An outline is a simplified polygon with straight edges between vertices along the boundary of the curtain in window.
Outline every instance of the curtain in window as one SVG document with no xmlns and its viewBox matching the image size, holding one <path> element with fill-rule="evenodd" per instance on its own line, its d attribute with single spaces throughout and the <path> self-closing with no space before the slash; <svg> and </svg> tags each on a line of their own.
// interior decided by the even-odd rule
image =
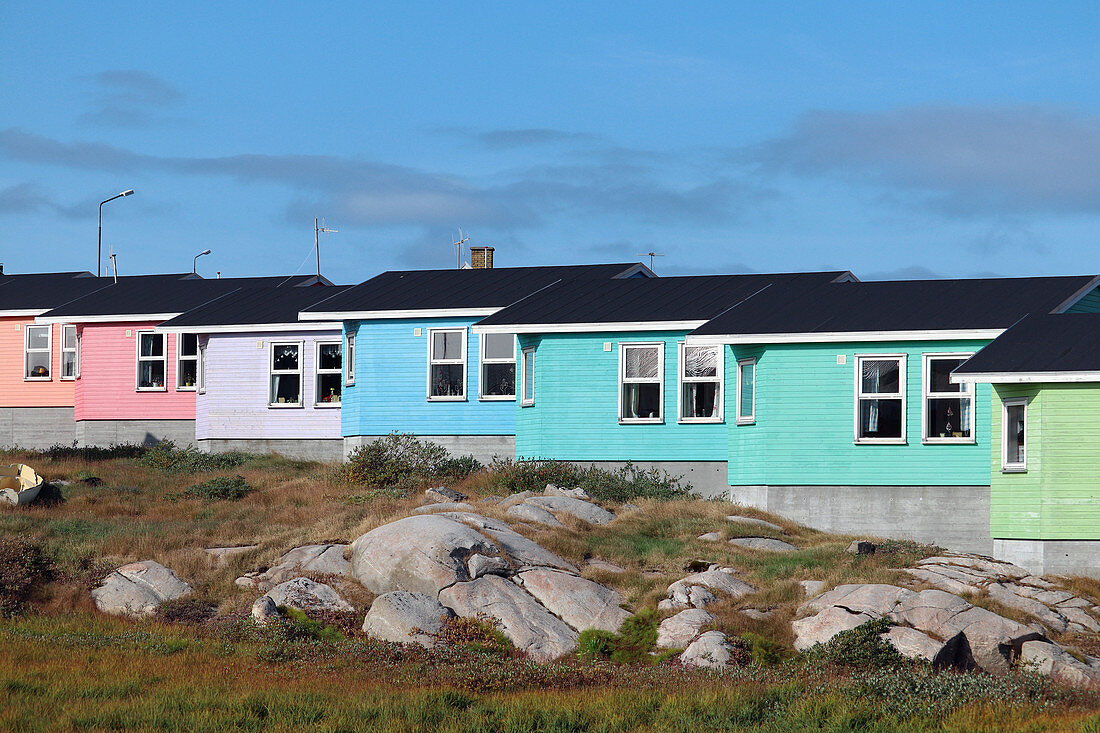
<svg viewBox="0 0 1100 733">
<path fill-rule="evenodd" d="M 868 360 L 862 363 L 863 392 L 868 393 L 878 393 L 881 382 L 881 362 Z M 879 415 L 879 405 L 878 400 L 869 400 L 868 405 L 868 413 L 866 427 L 866 431 L 873 433 L 878 431 Z"/>
</svg>

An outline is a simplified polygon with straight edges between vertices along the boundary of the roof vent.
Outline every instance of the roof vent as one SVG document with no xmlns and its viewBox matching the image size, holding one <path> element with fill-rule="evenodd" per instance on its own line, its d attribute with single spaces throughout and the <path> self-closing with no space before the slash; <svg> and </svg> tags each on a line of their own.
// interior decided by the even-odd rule
<svg viewBox="0 0 1100 733">
<path fill-rule="evenodd" d="M 471 265 L 473 269 L 493 269 L 493 256 L 495 249 L 489 246 L 470 247 L 471 255 Z"/>
</svg>

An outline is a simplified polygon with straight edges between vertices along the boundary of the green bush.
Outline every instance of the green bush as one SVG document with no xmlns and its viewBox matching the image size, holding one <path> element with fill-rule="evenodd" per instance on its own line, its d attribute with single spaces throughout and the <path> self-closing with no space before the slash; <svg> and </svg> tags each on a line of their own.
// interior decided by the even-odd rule
<svg viewBox="0 0 1100 733">
<path fill-rule="evenodd" d="M 184 448 L 178 448 L 171 440 L 166 440 L 145 450 L 139 461 L 144 465 L 168 474 L 198 473 L 224 470 L 237 467 L 256 460 L 257 456 L 242 452 L 206 453 L 190 445 Z"/>
<path fill-rule="evenodd" d="M 492 656 L 506 656 L 512 653 L 515 649 L 511 641 L 499 629 L 495 620 L 485 614 L 479 614 L 475 617 L 445 617 L 442 628 L 438 634 L 430 634 L 446 646 Z"/>
<path fill-rule="evenodd" d="M 840 632 L 823 645 L 819 644 L 813 647 L 808 653 L 808 661 L 864 669 L 878 669 L 898 666 L 907 663 L 893 645 L 881 638 L 881 634 L 887 632 L 892 624 L 885 618 L 878 618 L 867 622 L 855 628 Z"/>
<path fill-rule="evenodd" d="M 157 619 L 167 623 L 200 624 L 216 615 L 217 605 L 211 601 L 204 599 L 189 597 L 167 600 L 157 607 L 156 612 Z"/>
<path fill-rule="evenodd" d="M 336 472 L 337 479 L 346 483 L 405 489 L 409 489 L 422 482 L 433 481 L 461 480 L 482 469 L 482 465 L 471 456 L 453 458 L 443 447 L 429 441 L 420 440 L 409 434 L 393 433 L 356 449 Z"/>
<path fill-rule="evenodd" d="M 212 478 L 208 480 L 191 486 L 184 490 L 181 495 L 187 498 L 196 498 L 207 502 L 216 501 L 237 501 L 252 492 L 252 488 L 243 477 L 238 475 L 233 477 L 223 476 Z"/>
<path fill-rule="evenodd" d="M 624 620 L 618 633 L 614 633 L 592 629 L 583 631 L 578 639 L 577 656 L 588 661 L 607 660 L 617 664 L 635 664 L 644 662 L 649 663 L 654 661 L 650 653 L 656 645 L 658 621 L 656 614 L 651 610 L 645 610 Z"/>
<path fill-rule="evenodd" d="M 54 577 L 54 563 L 43 547 L 36 541 L 15 537 L 0 538 L 0 615 L 7 616 L 13 615 L 23 610 L 25 604 L 37 591 Z"/>
<path fill-rule="evenodd" d="M 643 470 L 629 462 L 615 472 L 595 467 L 582 467 L 575 464 L 555 460 L 517 461 L 496 458 L 489 467 L 490 485 L 503 493 L 530 491 L 542 492 L 549 482 L 565 488 L 581 487 L 598 501 L 625 502 L 641 498 L 668 500 L 685 497 L 691 490 L 690 484 L 657 469 Z"/>
<path fill-rule="evenodd" d="M 44 457 L 52 459 L 77 459 L 91 462 L 114 459 L 128 459 L 141 458 L 147 450 L 146 446 L 138 444 L 119 444 L 106 447 L 77 447 L 76 440 L 70 445 L 55 444 L 39 453 Z"/>
<path fill-rule="evenodd" d="M 740 636 L 747 646 L 753 663 L 764 666 L 769 666 L 782 663 L 791 656 L 790 651 L 780 644 L 757 634 L 748 631 Z"/>
<path fill-rule="evenodd" d="M 578 658 L 587 661 L 609 660 L 615 649 L 615 643 L 618 637 L 615 633 L 597 629 L 586 629 L 579 634 L 576 653 Z"/>
</svg>

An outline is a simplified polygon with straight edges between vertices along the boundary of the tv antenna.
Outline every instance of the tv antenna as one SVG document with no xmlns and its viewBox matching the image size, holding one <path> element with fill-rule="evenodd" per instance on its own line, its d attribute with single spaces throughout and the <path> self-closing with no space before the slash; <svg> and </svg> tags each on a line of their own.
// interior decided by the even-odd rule
<svg viewBox="0 0 1100 733">
<path fill-rule="evenodd" d="M 665 256 L 664 254 L 651 251 L 646 253 L 637 253 L 636 256 L 648 256 L 650 259 L 650 268 L 652 271 L 654 264 L 654 258 L 658 256 Z"/>
<path fill-rule="evenodd" d="M 316 264 L 316 274 L 319 279 L 321 277 L 321 273 L 319 257 L 319 242 L 321 233 L 338 233 L 338 230 L 326 228 L 324 225 L 324 219 L 320 219 L 320 225 L 317 218 L 315 218 L 315 242 Z"/>
<path fill-rule="evenodd" d="M 468 234 L 464 236 L 460 227 L 458 230 L 458 240 L 452 243 L 456 251 L 456 265 L 457 269 L 462 269 L 461 256 L 461 251 L 462 245 L 469 241 L 470 237 Z"/>
</svg>

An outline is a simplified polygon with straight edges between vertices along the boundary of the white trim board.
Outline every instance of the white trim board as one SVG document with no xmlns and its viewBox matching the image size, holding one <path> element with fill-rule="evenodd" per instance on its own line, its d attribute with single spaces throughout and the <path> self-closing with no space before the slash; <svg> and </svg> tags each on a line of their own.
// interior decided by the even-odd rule
<svg viewBox="0 0 1100 733">
<path fill-rule="evenodd" d="M 814 343 L 875 342 L 892 341 L 975 340 L 993 339 L 1001 335 L 1006 329 L 999 329 L 886 331 L 774 333 L 722 335 L 689 335 L 685 338 L 689 344 L 707 345 L 722 344 Z"/>
<path fill-rule="evenodd" d="M 294 322 L 288 323 L 213 325 L 202 326 L 198 325 L 165 327 L 161 326 L 154 327 L 154 331 L 164 333 L 194 333 L 198 334 L 217 333 L 247 333 L 309 331 L 341 331 L 342 324 L 338 322 L 329 323 L 319 322 L 302 323 Z"/>
<path fill-rule="evenodd" d="M 958 375 L 952 373 L 951 380 L 956 383 L 1077 383 L 1100 382 L 1100 371 L 1054 371 L 1050 372 L 998 372 L 976 373 Z"/>
<path fill-rule="evenodd" d="M 706 320 L 695 320 L 693 321 L 647 321 L 584 323 L 530 324 L 496 324 L 483 326 L 476 324 L 470 328 L 475 333 L 582 333 L 586 332 L 601 333 L 620 331 L 628 332 L 639 331 L 686 331 L 693 330 L 704 324 Z M 688 345 L 716 345 L 717 344 L 699 344 Z"/>
<path fill-rule="evenodd" d="M 49 311 L 51 309 L 12 309 L 10 310 L 0 310 L 0 318 L 7 317 L 36 317 Z"/>
<path fill-rule="evenodd" d="M 495 313 L 505 306 L 492 308 L 456 308 L 356 311 L 339 311 L 317 312 L 302 311 L 297 315 L 301 321 L 336 321 L 359 320 L 455 317 L 459 318 L 472 317 L 486 317 Z"/>
<path fill-rule="evenodd" d="M 46 317 L 36 317 L 35 322 L 41 324 L 64 323 L 70 324 L 79 323 L 130 323 L 154 321 L 163 322 L 182 315 L 179 311 L 175 313 L 138 314 L 83 315 L 70 315 Z"/>
</svg>

